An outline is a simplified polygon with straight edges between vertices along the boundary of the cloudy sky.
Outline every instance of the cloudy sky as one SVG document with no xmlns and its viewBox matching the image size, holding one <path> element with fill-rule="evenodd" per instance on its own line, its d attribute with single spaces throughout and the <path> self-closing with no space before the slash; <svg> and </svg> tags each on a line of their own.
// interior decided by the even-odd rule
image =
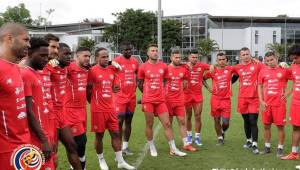
<svg viewBox="0 0 300 170">
<path fill-rule="evenodd" d="M 123 11 L 127 8 L 142 9 L 149 11 L 155 11 L 157 8 L 157 0 L 80 0 L 82 1 L 74 0 L 0 0 L 0 13 L 5 11 L 8 6 L 14 6 L 20 3 L 24 3 L 27 9 L 31 11 L 32 18 L 35 18 L 41 14 L 43 17 L 47 17 L 46 10 L 51 9 L 55 9 L 55 12 L 50 15 L 49 19 L 55 24 L 71 23 L 81 21 L 85 18 L 104 18 L 105 23 L 106 22 L 112 23 L 115 18 L 110 14 Z M 286 14 L 293 17 L 300 17 L 300 0 L 175 0 L 162 0 L 162 7 L 165 16 L 187 14 L 207 13 L 212 15 L 237 16 L 276 16 L 280 14 Z"/>
</svg>

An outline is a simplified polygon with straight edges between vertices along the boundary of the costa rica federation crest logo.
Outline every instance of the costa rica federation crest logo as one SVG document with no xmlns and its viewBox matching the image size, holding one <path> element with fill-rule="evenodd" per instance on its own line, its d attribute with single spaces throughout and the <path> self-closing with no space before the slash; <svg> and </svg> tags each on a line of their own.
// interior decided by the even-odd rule
<svg viewBox="0 0 300 170">
<path fill-rule="evenodd" d="M 44 156 L 43 155 L 40 149 L 34 145 L 30 144 L 24 144 L 26 145 L 21 145 L 14 150 L 11 157 L 11 165 L 13 165 L 16 170 L 39 170 L 41 167 L 45 162 Z"/>
</svg>

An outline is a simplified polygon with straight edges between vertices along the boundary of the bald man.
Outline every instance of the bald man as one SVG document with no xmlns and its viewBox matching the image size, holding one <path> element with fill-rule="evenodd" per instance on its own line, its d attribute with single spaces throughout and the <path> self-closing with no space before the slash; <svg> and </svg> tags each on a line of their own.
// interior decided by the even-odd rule
<svg viewBox="0 0 300 170">
<path fill-rule="evenodd" d="M 23 82 L 21 78 L 20 73 L 19 67 L 15 64 L 18 60 L 26 55 L 29 47 L 29 36 L 26 28 L 21 25 L 13 23 L 5 23 L 0 29 L 0 115 L 0 161 L 1 169 L 10 170 L 16 169 L 10 163 L 10 159 L 14 150 L 21 145 L 30 143 L 30 139 L 28 121 L 29 118 L 27 114 L 23 86 Z"/>
</svg>

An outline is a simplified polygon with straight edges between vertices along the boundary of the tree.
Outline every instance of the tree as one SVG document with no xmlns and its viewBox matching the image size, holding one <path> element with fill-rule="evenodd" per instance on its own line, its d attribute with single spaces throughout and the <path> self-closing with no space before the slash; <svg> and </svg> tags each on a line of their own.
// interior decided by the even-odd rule
<svg viewBox="0 0 300 170">
<path fill-rule="evenodd" d="M 273 51 L 278 57 L 279 62 L 280 61 L 284 61 L 285 58 L 286 60 L 285 55 L 285 50 L 289 49 L 291 46 L 291 44 L 287 44 L 285 49 L 285 44 L 274 43 L 272 44 L 267 44 L 267 48 L 269 51 Z"/>
<path fill-rule="evenodd" d="M 104 38 L 105 38 L 115 46 L 117 51 L 119 50 L 118 48 L 122 42 L 126 41 L 132 43 L 135 49 L 141 53 L 143 53 L 146 49 L 148 44 L 152 42 L 156 42 L 157 32 L 157 18 L 153 12 L 146 12 L 141 9 L 136 10 L 132 9 L 128 9 L 124 12 L 112 14 L 117 18 L 113 25 L 109 26 L 110 27 L 105 28 Z M 167 21 L 163 21 L 162 36 L 163 34 L 163 45 L 164 51 L 168 51 L 173 45 L 181 44 L 181 25 L 175 21 L 165 20 Z M 171 39 L 174 38 L 174 40 Z"/>
<path fill-rule="evenodd" d="M 172 20 L 168 19 L 162 21 L 162 36 L 163 52 L 166 53 L 170 53 L 172 47 L 177 46 L 181 46 L 182 38 L 181 27 L 181 23 L 175 20 Z"/>
<path fill-rule="evenodd" d="M 199 39 L 197 43 L 198 48 L 199 52 L 202 56 L 207 58 L 208 60 L 211 56 L 211 52 L 218 50 L 219 50 L 219 47 L 216 41 L 209 38 L 205 39 Z"/>
<path fill-rule="evenodd" d="M 87 38 L 83 39 L 82 38 L 79 42 L 79 46 L 88 48 L 91 52 L 93 52 L 97 43 L 96 42 L 95 40 Z"/>
<path fill-rule="evenodd" d="M 31 14 L 30 16 L 30 12 L 27 8 L 26 10 L 24 3 L 20 3 L 20 4 L 14 7 L 12 7 L 8 6 L 5 12 L 1 14 L 0 25 L 2 19 L 2 24 L 8 22 L 15 22 L 27 25 L 31 25 L 32 23 Z"/>
</svg>

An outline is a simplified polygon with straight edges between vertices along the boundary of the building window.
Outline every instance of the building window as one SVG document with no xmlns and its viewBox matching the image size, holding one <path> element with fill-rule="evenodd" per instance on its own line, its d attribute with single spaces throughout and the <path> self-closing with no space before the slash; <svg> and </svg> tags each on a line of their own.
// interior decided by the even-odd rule
<svg viewBox="0 0 300 170">
<path fill-rule="evenodd" d="M 258 51 L 255 51 L 255 57 L 258 57 Z"/>
<path fill-rule="evenodd" d="M 255 30 L 255 44 L 258 44 L 258 40 L 259 36 L 258 30 Z"/>
<path fill-rule="evenodd" d="M 277 36 L 276 31 L 273 31 L 273 44 L 277 43 L 276 42 L 276 38 Z"/>
</svg>

